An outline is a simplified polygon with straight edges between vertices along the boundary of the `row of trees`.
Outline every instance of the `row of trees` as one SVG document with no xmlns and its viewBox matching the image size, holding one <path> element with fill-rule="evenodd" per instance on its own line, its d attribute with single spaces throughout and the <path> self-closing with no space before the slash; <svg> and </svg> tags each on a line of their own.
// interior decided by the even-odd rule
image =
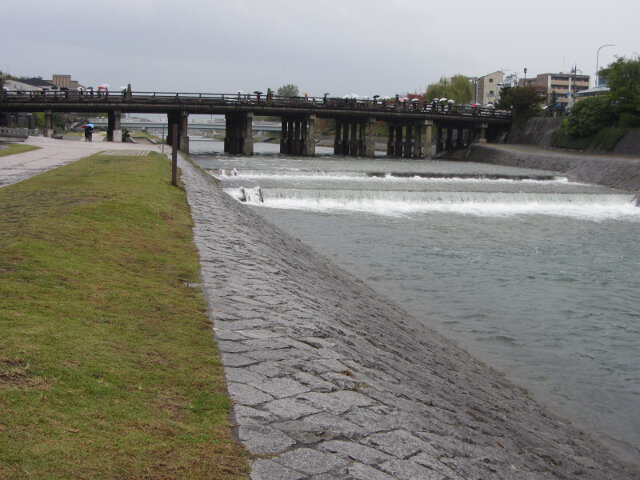
<svg viewBox="0 0 640 480">
<path fill-rule="evenodd" d="M 606 79 L 609 87 L 609 93 L 586 98 L 577 103 L 573 108 L 567 122 L 567 132 L 574 137 L 587 137 L 593 135 L 607 127 L 634 128 L 640 127 L 640 61 L 627 59 L 622 57 L 599 72 Z"/>
<path fill-rule="evenodd" d="M 436 98 L 443 98 L 452 99 L 458 104 L 466 104 L 470 103 L 474 96 L 473 87 L 468 77 L 459 74 L 451 77 L 441 77 L 438 83 L 431 84 L 428 86 L 424 97 L 429 100 Z"/>
</svg>

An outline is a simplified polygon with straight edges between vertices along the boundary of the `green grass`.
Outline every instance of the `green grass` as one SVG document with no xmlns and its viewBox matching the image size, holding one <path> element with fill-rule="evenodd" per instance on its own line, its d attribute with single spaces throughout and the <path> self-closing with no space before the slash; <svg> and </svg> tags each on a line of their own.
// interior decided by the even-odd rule
<svg viewBox="0 0 640 480">
<path fill-rule="evenodd" d="M 580 150 L 584 150 L 589 147 L 593 140 L 593 136 L 585 137 L 580 137 L 574 138 L 569 135 L 566 128 L 558 128 L 553 131 L 551 144 L 553 147 L 560 148 Z"/>
<path fill-rule="evenodd" d="M 47 479 L 152 479 L 187 478 L 240 479 L 248 472 L 246 452 L 232 439 L 227 418 L 230 402 L 225 392 L 222 371 L 201 291 L 186 285 L 198 281 L 198 256 L 192 240 L 190 215 L 183 190 L 170 186 L 170 163 L 165 157 L 155 153 L 146 157 L 93 156 L 0 190 L 0 332 L 0 479 L 34 478 Z"/>
<path fill-rule="evenodd" d="M 585 150 L 590 147 L 603 149 L 607 151 L 612 151 L 620 140 L 632 129 L 628 128 L 614 127 L 606 127 L 599 131 L 594 135 L 586 137 L 572 137 L 568 134 L 567 129 L 562 127 L 554 130 L 552 134 L 552 146 L 558 148 L 565 148 L 570 149 Z"/>
<path fill-rule="evenodd" d="M 606 127 L 595 134 L 593 145 L 608 151 L 612 151 L 620 140 L 632 129 L 628 128 L 612 127 Z"/>
<path fill-rule="evenodd" d="M 21 153 L 41 148 L 36 146 L 31 145 L 21 144 L 10 144 L 5 148 L 0 148 L 0 157 L 15 154 Z"/>
</svg>

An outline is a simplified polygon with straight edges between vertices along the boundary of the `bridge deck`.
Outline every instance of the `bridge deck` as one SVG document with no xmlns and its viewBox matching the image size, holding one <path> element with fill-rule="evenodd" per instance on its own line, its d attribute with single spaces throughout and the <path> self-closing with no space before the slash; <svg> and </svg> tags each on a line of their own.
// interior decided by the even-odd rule
<svg viewBox="0 0 640 480">
<path fill-rule="evenodd" d="M 248 112 L 262 116 L 291 116 L 312 114 L 322 118 L 363 118 L 374 117 L 378 120 L 392 121 L 396 120 L 419 119 L 468 123 L 477 122 L 505 124 L 511 122 L 511 111 L 458 105 L 450 105 L 446 103 L 371 99 L 351 99 L 319 97 L 267 97 L 260 95 L 142 92 L 130 93 L 117 93 L 75 92 L 5 92 L 0 98 L 0 111 L 11 112 L 36 112 L 40 111 L 65 112 L 80 112 L 163 113 L 179 111 L 188 114 L 222 114 Z"/>
</svg>

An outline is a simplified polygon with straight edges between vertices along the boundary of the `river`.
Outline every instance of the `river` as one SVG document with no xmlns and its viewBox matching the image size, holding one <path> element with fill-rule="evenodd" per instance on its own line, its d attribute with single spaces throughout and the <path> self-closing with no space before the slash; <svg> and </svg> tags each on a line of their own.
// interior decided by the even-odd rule
<svg viewBox="0 0 640 480">
<path fill-rule="evenodd" d="M 599 438 L 624 460 L 640 464 L 640 258 L 640 211 L 632 194 L 592 185 L 573 183 L 553 172 L 466 162 L 331 157 L 331 149 L 318 147 L 316 158 L 281 157 L 275 144 L 255 144 L 256 155 L 249 157 L 225 155 L 220 142 L 192 141 L 192 159 L 219 179 L 226 192 L 260 213 L 264 218 L 306 243 L 401 306 L 429 328 L 437 330 L 526 390 L 538 401 Z"/>
</svg>

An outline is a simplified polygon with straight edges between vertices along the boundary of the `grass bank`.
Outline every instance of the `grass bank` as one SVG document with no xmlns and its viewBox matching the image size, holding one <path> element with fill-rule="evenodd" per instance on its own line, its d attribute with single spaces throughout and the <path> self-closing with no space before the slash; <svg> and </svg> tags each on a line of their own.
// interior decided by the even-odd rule
<svg viewBox="0 0 640 480">
<path fill-rule="evenodd" d="M 184 192 L 170 186 L 170 163 L 164 156 L 155 153 L 146 157 L 93 156 L 0 190 L 0 277 L 0 478 L 174 479 L 242 479 L 248 470 L 245 452 L 231 437 L 227 416 L 229 401 L 224 388 L 222 370 L 200 290 L 187 285 L 198 282 L 198 255 L 192 241 L 190 215 Z"/>
<path fill-rule="evenodd" d="M 0 157 L 25 152 L 41 148 L 36 146 L 23 144 L 9 144 L 5 147 L 0 149 Z"/>
<path fill-rule="evenodd" d="M 632 129 L 615 127 L 607 127 L 601 130 L 592 136 L 582 137 L 571 137 L 568 133 L 567 129 L 563 127 L 553 130 L 552 140 L 551 145 L 556 148 L 574 149 L 583 150 L 590 148 L 598 150 L 612 151 L 620 140 Z"/>
</svg>

